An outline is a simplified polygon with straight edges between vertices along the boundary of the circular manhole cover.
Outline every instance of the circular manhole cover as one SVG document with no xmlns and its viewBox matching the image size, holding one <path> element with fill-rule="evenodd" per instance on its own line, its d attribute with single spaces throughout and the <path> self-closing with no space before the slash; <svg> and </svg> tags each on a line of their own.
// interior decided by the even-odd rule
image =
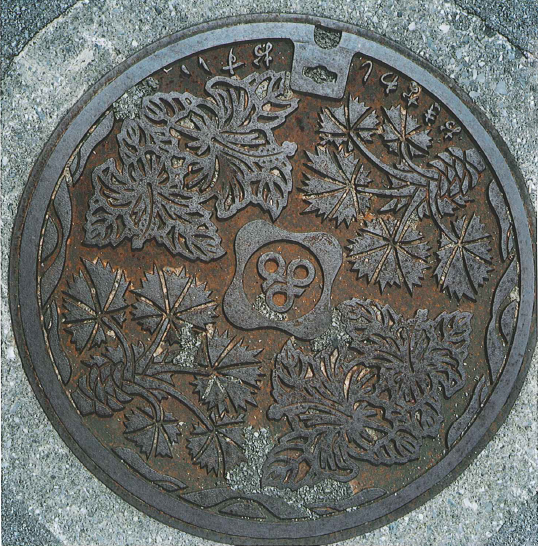
<svg viewBox="0 0 538 546">
<path fill-rule="evenodd" d="M 54 134 L 33 171 L 19 212 L 12 246 L 11 299 L 18 344 L 28 376 L 48 416 L 76 454 L 106 484 L 136 506 L 166 523 L 199 535 L 240 544 L 316 544 L 342 539 L 383 524 L 423 502 L 459 473 L 502 421 L 524 378 L 534 334 L 535 277 L 528 198 L 508 151 L 484 117 L 439 73 L 404 50 L 358 29 L 325 21 L 288 17 L 272 21 L 262 18 L 230 20 L 172 36 L 132 58 L 85 95 Z"/>
</svg>

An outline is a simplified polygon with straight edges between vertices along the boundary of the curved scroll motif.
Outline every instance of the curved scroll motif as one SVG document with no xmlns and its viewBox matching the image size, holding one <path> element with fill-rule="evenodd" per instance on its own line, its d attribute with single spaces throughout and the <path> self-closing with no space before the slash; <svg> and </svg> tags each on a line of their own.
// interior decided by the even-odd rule
<svg viewBox="0 0 538 546">
<path fill-rule="evenodd" d="M 512 224 L 510 215 L 504 196 L 499 187 L 498 183 L 493 179 L 488 188 L 488 197 L 492 207 L 495 212 L 500 228 L 501 233 L 500 238 L 500 244 L 501 256 L 503 261 L 507 260 L 514 247 L 514 242 Z"/>
<path fill-rule="evenodd" d="M 71 228 L 72 216 L 72 206 L 66 177 L 63 176 L 58 186 L 47 215 L 43 233 L 41 256 L 43 268 L 39 283 L 41 303 L 49 347 L 52 354 L 54 363 L 63 383 L 67 384 L 71 378 L 72 370 L 72 365 L 63 350 L 60 339 L 59 330 L 60 326 L 56 301 L 52 296 L 61 278 L 65 267 L 67 243 Z"/>
<path fill-rule="evenodd" d="M 61 277 L 65 266 L 67 241 L 71 230 L 72 214 L 72 208 L 70 196 L 66 178 L 63 177 L 58 187 L 52 203 L 51 209 L 46 221 L 43 239 L 42 261 L 44 262 L 45 271 L 41 274 L 40 285 L 42 307 L 45 308 Z"/>
<path fill-rule="evenodd" d="M 104 116 L 98 124 L 82 143 L 70 164 L 69 169 L 71 177 L 71 185 L 74 186 L 79 180 L 86 165 L 88 159 L 91 153 L 94 149 L 112 130 L 114 122 L 114 113 L 110 111 L 104 115 Z"/>
<path fill-rule="evenodd" d="M 39 283 L 40 295 L 49 345 L 53 360 L 63 383 L 68 385 L 72 372 L 72 366 L 63 349 L 60 338 L 60 324 L 56 302 L 52 297 L 64 271 L 66 259 L 67 243 L 70 234 L 73 214 L 69 186 L 75 184 L 80 177 L 86 165 L 89 156 L 93 150 L 110 132 L 113 126 L 113 114 L 109 111 L 78 147 L 75 153 L 68 162 L 69 168 L 69 173 L 63 175 L 54 194 L 46 219 L 43 234 L 41 252 L 41 260 L 43 268 Z"/>
<path fill-rule="evenodd" d="M 492 315 L 486 331 L 486 349 L 487 357 L 490 368 L 490 378 L 492 384 L 497 380 L 511 345 L 517 317 L 519 297 L 518 289 L 519 275 L 517 259 L 515 253 L 512 220 L 503 194 L 496 180 L 492 180 L 488 189 L 488 197 L 499 224 L 500 230 L 500 252 L 503 261 L 510 261 L 507 269 L 500 281 L 495 291 L 492 306 Z"/>
<path fill-rule="evenodd" d="M 492 316 L 487 328 L 486 339 L 486 347 L 487 357 L 490 369 L 491 378 L 491 382 L 494 383 L 498 377 L 510 348 L 516 321 L 518 305 L 518 300 L 511 297 L 518 285 L 518 277 L 517 262 L 514 257 L 498 285 L 495 291 L 492 307 Z"/>
<path fill-rule="evenodd" d="M 468 427 L 478 412 L 485 401 L 489 393 L 489 388 L 486 376 L 482 376 L 476 386 L 470 402 L 464 412 L 451 426 L 448 431 L 446 441 L 448 448 L 451 448 L 461 436 Z"/>
<path fill-rule="evenodd" d="M 360 461 L 386 465 L 401 464 L 419 458 L 424 437 L 437 437 L 442 421 L 440 391 L 448 399 L 463 387 L 465 382 L 464 361 L 467 355 L 471 331 L 471 313 L 442 313 L 435 319 L 429 319 L 427 310 L 419 310 L 413 318 L 405 319 L 387 305 L 353 299 L 344 303 L 338 308 L 348 322 L 346 330 L 352 341 L 313 354 L 303 351 L 289 341 L 277 357 L 272 377 L 272 394 L 275 401 L 267 413 L 270 419 L 286 418 L 293 430 L 283 436 L 269 454 L 263 468 L 262 485 L 295 490 L 305 485 L 313 485 L 326 478 L 346 482 L 358 475 Z"/>
<path fill-rule="evenodd" d="M 186 488 L 186 484 L 175 478 L 156 471 L 146 464 L 140 457 L 140 456 L 131 450 L 122 447 L 118 447 L 113 450 L 126 464 L 145 478 L 169 492 L 174 492 L 178 490 Z"/>
<path fill-rule="evenodd" d="M 494 293 L 491 318 L 487 326 L 485 343 L 487 359 L 489 366 L 489 376 L 482 376 L 476 386 L 470 401 L 462 415 L 449 428 L 446 439 L 447 447 L 452 448 L 472 422 L 487 399 L 493 385 L 499 377 L 510 347 L 515 328 L 518 309 L 518 267 L 514 249 L 514 240 L 511 216 L 503 194 L 497 182 L 493 179 L 488 188 L 488 197 L 499 224 L 500 232 L 500 254 L 503 262 L 510 260 L 509 264 Z"/>
<path fill-rule="evenodd" d="M 254 518 L 264 520 L 275 520 L 298 519 L 304 517 L 304 512 L 290 504 L 279 498 L 260 493 L 242 493 L 226 488 L 217 488 L 191 492 L 183 495 L 182 498 L 206 509 L 210 508 L 224 514 L 240 517 Z"/>
<path fill-rule="evenodd" d="M 72 372 L 72 366 L 62 347 L 60 337 L 60 326 L 59 315 L 56 302 L 54 299 L 49 302 L 48 311 L 48 315 L 50 318 L 50 324 L 48 328 L 48 340 L 54 363 L 57 369 L 63 384 L 68 385 Z"/>
</svg>

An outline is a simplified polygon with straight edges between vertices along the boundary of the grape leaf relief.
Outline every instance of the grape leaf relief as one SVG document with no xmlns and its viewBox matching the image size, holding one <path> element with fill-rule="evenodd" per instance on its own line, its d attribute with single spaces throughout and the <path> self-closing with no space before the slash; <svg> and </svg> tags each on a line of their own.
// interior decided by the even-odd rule
<svg viewBox="0 0 538 546">
<path fill-rule="evenodd" d="M 352 299 L 340 305 L 339 309 L 347 323 L 346 330 L 352 341 L 313 353 L 295 346 L 291 339 L 277 356 L 272 378 L 272 394 L 275 402 L 268 411 L 268 417 L 276 420 L 286 418 L 292 430 L 282 436 L 265 461 L 262 480 L 265 485 L 293 489 L 318 483 L 322 478 L 348 482 L 357 475 L 362 461 L 374 464 L 401 464 L 419 458 L 424 438 L 437 436 L 442 422 L 440 392 L 448 399 L 464 386 L 465 378 L 463 363 L 468 351 L 471 329 L 471 313 L 443 313 L 434 319 L 428 318 L 428 310 L 419 310 L 413 318 L 405 319 L 389 306 L 382 306 L 376 302 Z"/>
<path fill-rule="evenodd" d="M 254 73 L 242 80 L 214 76 L 204 87 L 209 98 L 199 98 L 187 93 L 158 93 L 144 100 L 141 116 L 145 123 L 152 128 L 160 147 L 172 158 L 172 167 L 175 176 L 181 179 L 185 190 L 195 193 L 204 201 L 216 196 L 216 207 L 218 218 L 228 218 L 249 204 L 255 204 L 268 211 L 275 220 L 287 204 L 288 194 L 292 189 L 291 166 L 288 158 L 294 155 L 297 145 L 290 142 L 277 143 L 273 133 L 297 107 L 298 99 L 285 99 L 285 73 L 267 71 L 261 74 Z"/>
<path fill-rule="evenodd" d="M 129 238 L 134 249 L 142 248 L 146 241 L 154 240 L 163 245 L 173 254 L 179 254 L 190 259 L 207 261 L 218 258 L 224 253 L 216 227 L 211 220 L 212 212 L 203 206 L 209 199 L 216 198 L 215 208 L 219 218 L 228 218 L 250 204 L 258 205 L 276 219 L 285 208 L 292 185 L 290 157 L 296 153 L 296 144 L 286 141 L 279 145 L 273 133 L 297 107 L 298 99 L 286 98 L 285 73 L 267 71 L 262 74 L 254 73 L 242 80 L 217 76 L 209 80 L 205 87 L 207 97 L 197 97 L 187 92 L 157 93 L 144 99 L 138 120 L 124 120 L 118 137 L 120 165 L 111 157 L 92 172 L 93 191 L 85 223 L 86 243 L 101 246 L 110 244 L 114 246 Z"/>
<path fill-rule="evenodd" d="M 128 119 L 123 124 L 118 139 L 123 167 L 119 170 L 115 159 L 110 158 L 92 172 L 93 193 L 86 216 L 85 231 L 85 242 L 101 247 L 109 244 L 115 246 L 130 238 L 133 250 L 142 248 L 145 242 L 153 239 L 164 246 L 173 254 L 179 254 L 191 259 L 200 259 L 206 261 L 220 257 L 223 253 L 220 237 L 215 226 L 211 221 L 211 212 L 201 206 L 199 198 L 186 192 L 171 170 L 170 158 L 160 150 L 150 130 L 138 121 Z"/>
</svg>

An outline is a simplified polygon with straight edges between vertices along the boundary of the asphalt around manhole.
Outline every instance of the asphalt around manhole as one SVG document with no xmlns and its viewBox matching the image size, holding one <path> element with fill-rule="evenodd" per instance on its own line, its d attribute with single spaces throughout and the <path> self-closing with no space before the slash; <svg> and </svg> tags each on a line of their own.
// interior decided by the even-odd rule
<svg viewBox="0 0 538 546">
<path fill-rule="evenodd" d="M 329 20 L 256 17 L 209 25 L 170 37 L 135 56 L 85 96 L 52 137 L 35 168 L 18 215 L 11 251 L 11 307 L 19 349 L 29 378 L 44 409 L 66 442 L 98 477 L 132 504 L 166 523 L 201 536 L 243 544 L 317 544 L 345 539 L 389 522 L 421 504 L 462 471 L 504 420 L 524 380 L 534 345 L 534 227 L 529 198 L 513 159 L 486 119 L 431 66 L 381 38 Z"/>
</svg>

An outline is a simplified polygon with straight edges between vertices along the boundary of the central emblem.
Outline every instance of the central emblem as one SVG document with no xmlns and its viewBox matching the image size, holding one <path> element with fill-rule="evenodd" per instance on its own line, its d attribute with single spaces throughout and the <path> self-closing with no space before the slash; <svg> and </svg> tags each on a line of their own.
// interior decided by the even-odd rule
<svg viewBox="0 0 538 546">
<path fill-rule="evenodd" d="M 309 260 L 303 259 L 296 259 L 290 262 L 286 269 L 286 263 L 280 254 L 273 252 L 267 252 L 258 259 L 258 269 L 260 276 L 265 279 L 262 288 L 266 298 L 266 305 L 272 310 L 279 313 L 286 313 L 292 308 L 295 298 L 301 296 L 314 279 L 315 275 L 315 268 Z M 307 272 L 305 277 L 297 276 L 297 271 L 302 269 Z M 282 304 L 277 303 L 279 294 L 285 298 Z M 276 269 L 272 266 L 271 264 L 276 264 Z"/>
<path fill-rule="evenodd" d="M 302 339 L 312 339 L 322 334 L 331 324 L 331 291 L 333 282 L 342 263 L 342 249 L 336 238 L 329 234 L 320 232 L 300 233 L 289 232 L 265 221 L 257 220 L 247 224 L 238 231 L 235 241 L 236 269 L 234 278 L 224 297 L 223 308 L 228 320 L 237 327 L 249 330 L 260 328 L 276 328 Z M 256 294 L 256 288 L 249 286 L 249 265 L 259 250 L 272 245 L 277 245 L 274 250 L 263 252 L 256 261 L 256 271 L 262 280 L 261 293 Z M 304 257 L 292 259 L 288 263 L 283 254 L 290 251 L 290 247 L 297 247 Z M 314 293 L 306 302 L 299 301 L 307 289 Z M 316 268 L 318 268 L 320 284 L 315 291 Z M 260 295 L 264 300 L 265 306 L 256 305 Z M 312 308 L 308 309 L 312 296 L 315 300 Z"/>
</svg>

